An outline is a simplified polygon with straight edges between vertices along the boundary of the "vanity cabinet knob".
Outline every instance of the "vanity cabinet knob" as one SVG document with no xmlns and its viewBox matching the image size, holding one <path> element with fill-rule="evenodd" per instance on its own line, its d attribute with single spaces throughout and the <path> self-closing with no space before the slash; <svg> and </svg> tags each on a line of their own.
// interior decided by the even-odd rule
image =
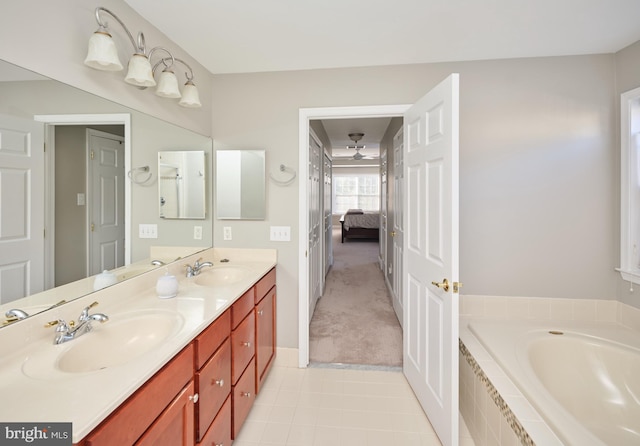
<svg viewBox="0 0 640 446">
<path fill-rule="evenodd" d="M 197 403 L 197 402 L 199 398 L 199 394 L 197 393 L 188 397 L 190 401 L 192 401 L 194 404 Z"/>
<path fill-rule="evenodd" d="M 251 342 L 243 342 L 242 345 L 246 347 L 251 347 Z"/>
<path fill-rule="evenodd" d="M 242 392 L 239 394 L 243 397 L 251 398 L 249 397 L 251 397 L 251 393 L 249 392 Z"/>
<path fill-rule="evenodd" d="M 264 310 L 260 310 L 259 312 L 258 310 L 258 315 L 261 316 L 263 316 L 264 312 Z"/>
<path fill-rule="evenodd" d="M 220 387 L 223 387 L 224 385 L 224 380 L 222 379 L 217 379 L 219 380 L 213 379 L 212 381 L 212 385 L 216 385 Z"/>
</svg>

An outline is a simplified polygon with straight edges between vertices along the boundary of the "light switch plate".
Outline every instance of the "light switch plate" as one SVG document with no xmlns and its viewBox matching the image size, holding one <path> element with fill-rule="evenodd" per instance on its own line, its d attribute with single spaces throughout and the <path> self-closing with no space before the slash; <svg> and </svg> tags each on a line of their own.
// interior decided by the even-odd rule
<svg viewBox="0 0 640 446">
<path fill-rule="evenodd" d="M 223 227 L 223 239 L 226 240 L 232 240 L 232 231 L 231 227 Z"/>
<path fill-rule="evenodd" d="M 290 226 L 270 226 L 270 241 L 290 241 L 291 238 L 290 231 L 291 233 Z"/>
<path fill-rule="evenodd" d="M 85 194 L 83 193 L 77 193 L 77 206 L 84 206 L 85 204 Z"/>
<path fill-rule="evenodd" d="M 139 238 L 156 239 L 158 238 L 157 225 L 155 224 L 139 224 Z"/>
<path fill-rule="evenodd" d="M 194 232 L 193 236 L 195 240 L 201 240 L 202 238 L 202 226 L 194 226 Z"/>
</svg>

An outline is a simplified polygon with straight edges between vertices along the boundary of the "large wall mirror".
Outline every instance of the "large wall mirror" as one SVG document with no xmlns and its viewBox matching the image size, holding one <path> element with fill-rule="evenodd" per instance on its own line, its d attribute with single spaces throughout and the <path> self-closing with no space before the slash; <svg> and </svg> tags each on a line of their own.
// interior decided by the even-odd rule
<svg viewBox="0 0 640 446">
<path fill-rule="evenodd" d="M 185 220 L 160 218 L 158 214 L 158 152 L 177 148 L 205 153 L 205 161 L 200 167 L 205 178 L 212 178 L 213 139 L 53 80 L 0 60 L 0 182 L 0 197 L 0 327 L 4 325 L 6 310 L 17 308 L 32 314 L 92 292 L 94 285 L 93 277 L 105 265 L 92 261 L 91 240 L 98 232 L 97 218 L 92 217 L 90 209 L 94 207 L 108 209 L 120 231 L 114 238 L 108 269 L 114 267 L 117 280 L 124 280 L 156 267 L 151 260 L 167 262 L 212 246 L 213 220 L 210 214 L 196 222 L 202 228 L 202 238 L 195 239 L 193 224 Z M 88 141 L 93 138 L 104 153 L 94 152 L 95 157 L 108 162 L 115 170 L 109 174 L 110 189 L 101 189 L 92 171 Z M 28 151 L 41 154 L 28 166 L 14 163 L 25 158 Z M 18 185 L 28 176 L 39 180 L 22 189 L 4 187 L 9 184 Z M 11 211 L 15 209 L 26 210 L 30 205 L 29 216 L 38 219 L 28 222 Z M 108 206 L 96 206 L 95 192 L 108 200 Z M 141 233 L 142 225 L 154 227 L 152 238 Z M 211 193 L 204 196 L 205 208 L 212 209 Z M 29 240 L 24 246 L 10 246 L 11 240 Z M 29 149 L 23 145 L 25 139 L 33 145 Z M 168 253 L 162 258 L 155 258 L 160 253 Z M 42 150 L 46 141 L 47 151 Z"/>
<path fill-rule="evenodd" d="M 206 168 L 204 151 L 163 151 L 158 153 L 158 184 L 160 217 L 170 219 L 204 219 L 206 215 Z"/>
<path fill-rule="evenodd" d="M 265 150 L 216 150 L 216 213 L 218 219 L 230 219 L 261 220 L 265 219 Z"/>
</svg>

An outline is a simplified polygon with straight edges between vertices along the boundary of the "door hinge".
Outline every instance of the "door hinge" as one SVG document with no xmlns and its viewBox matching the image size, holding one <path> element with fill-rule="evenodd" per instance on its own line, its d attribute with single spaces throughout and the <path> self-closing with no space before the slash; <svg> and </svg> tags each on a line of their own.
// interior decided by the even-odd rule
<svg viewBox="0 0 640 446">
<path fill-rule="evenodd" d="M 94 152 L 92 149 L 90 152 L 90 159 L 93 160 L 94 158 Z"/>
<path fill-rule="evenodd" d="M 90 228 L 91 232 L 94 232 L 95 230 L 95 224 L 93 223 L 91 223 Z"/>
</svg>

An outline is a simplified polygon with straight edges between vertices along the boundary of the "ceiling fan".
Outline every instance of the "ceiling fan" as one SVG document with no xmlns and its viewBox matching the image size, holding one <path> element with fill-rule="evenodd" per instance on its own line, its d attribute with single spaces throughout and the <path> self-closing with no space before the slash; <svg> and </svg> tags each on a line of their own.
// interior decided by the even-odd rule
<svg viewBox="0 0 640 446">
<path fill-rule="evenodd" d="M 348 145 L 346 149 L 355 149 L 356 153 L 353 156 L 353 160 L 371 159 L 367 157 L 360 153 L 360 150 L 365 148 L 365 145 L 358 145 L 358 141 L 359 141 L 364 137 L 364 133 L 357 132 L 359 133 L 349 133 L 348 135 L 351 140 L 356 144 L 352 145 Z"/>
</svg>

